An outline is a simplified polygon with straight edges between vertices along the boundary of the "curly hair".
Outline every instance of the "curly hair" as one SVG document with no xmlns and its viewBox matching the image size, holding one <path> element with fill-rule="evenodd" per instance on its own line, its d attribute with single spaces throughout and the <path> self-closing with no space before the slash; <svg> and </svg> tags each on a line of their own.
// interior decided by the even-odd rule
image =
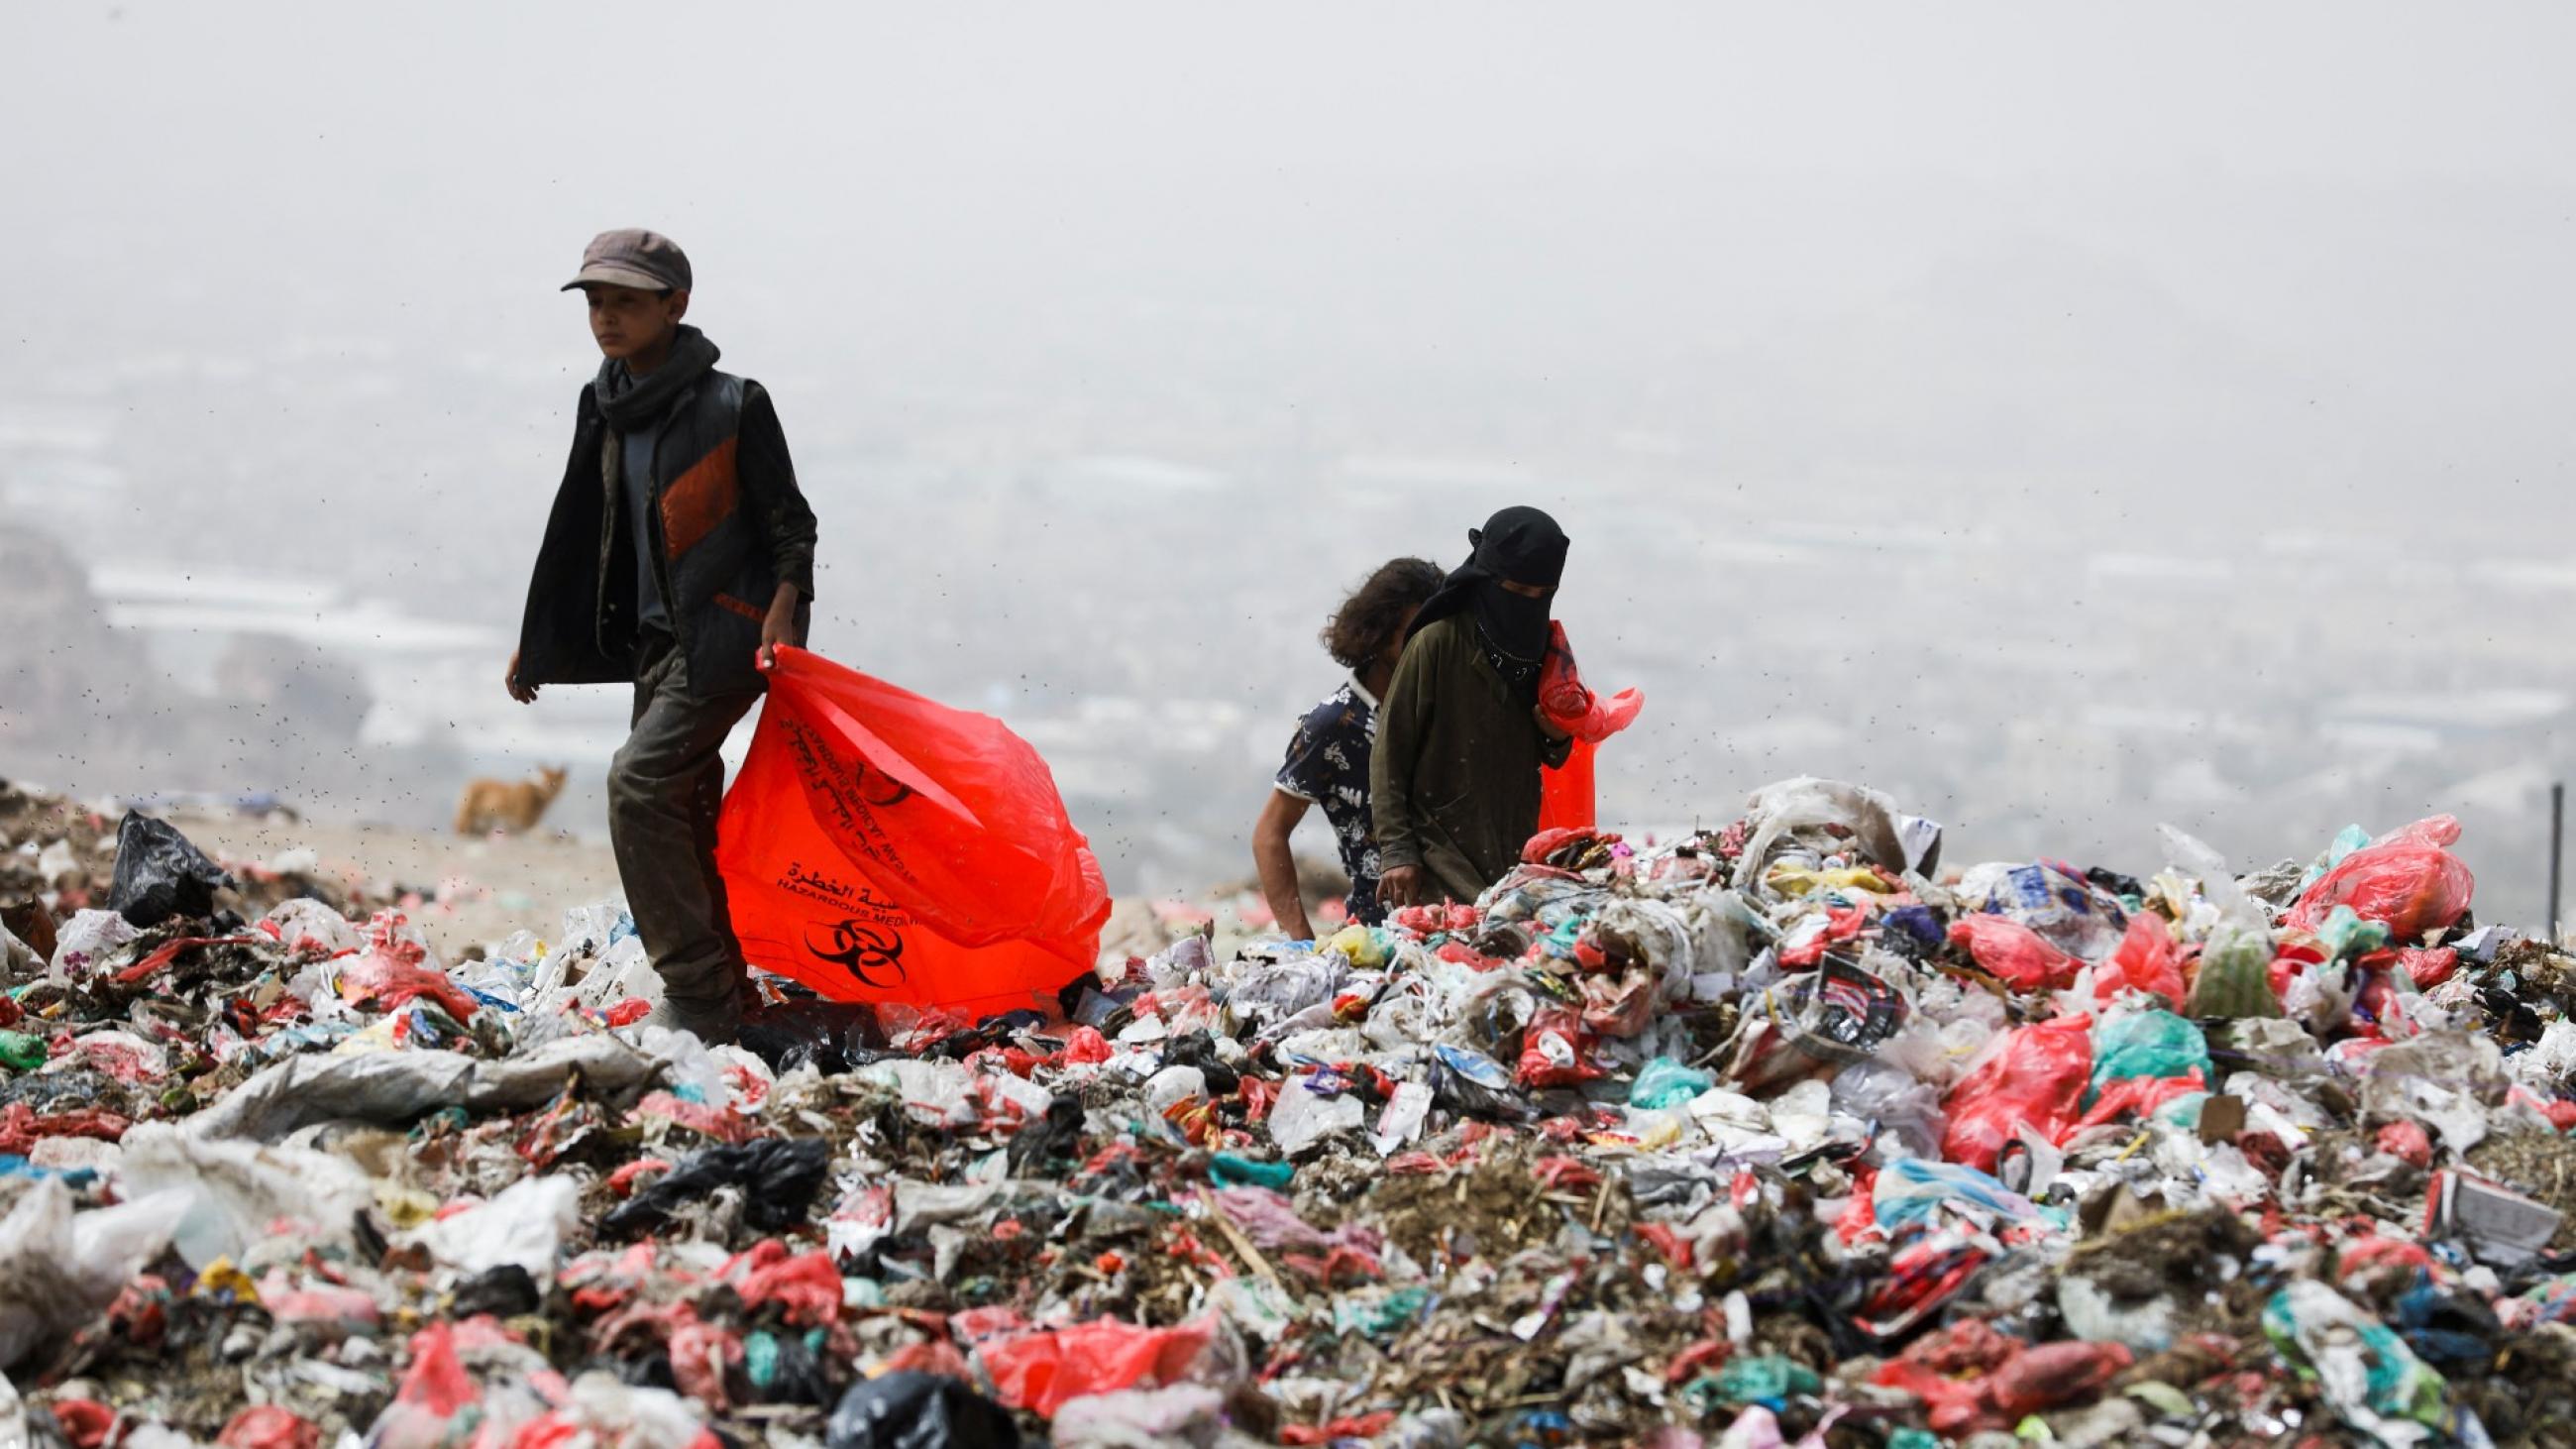
<svg viewBox="0 0 2576 1449">
<path fill-rule="evenodd" d="M 1360 670 L 1384 651 L 1410 612 L 1420 607 L 1443 583 L 1447 575 L 1438 565 L 1417 557 L 1398 558 L 1379 567 L 1349 596 L 1327 622 L 1319 637 L 1330 655 L 1345 668 Z"/>
</svg>

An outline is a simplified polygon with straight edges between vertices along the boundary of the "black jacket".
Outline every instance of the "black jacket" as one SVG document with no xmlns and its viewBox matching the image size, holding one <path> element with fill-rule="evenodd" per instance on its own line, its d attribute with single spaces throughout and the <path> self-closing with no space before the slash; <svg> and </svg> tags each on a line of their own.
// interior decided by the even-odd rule
<svg viewBox="0 0 2576 1449">
<path fill-rule="evenodd" d="M 798 589 L 800 634 L 809 616 L 817 522 L 799 487 L 774 407 L 759 383 L 711 370 L 673 400 L 657 431 L 652 481 L 654 564 L 694 694 L 710 695 L 761 690 L 755 657 L 767 608 L 782 580 Z M 523 618 L 517 678 L 526 685 L 628 682 L 635 678 L 637 581 L 631 531 L 620 518 L 620 439 L 601 414 L 594 382 L 578 398 L 572 449 L 539 553 Z"/>
</svg>

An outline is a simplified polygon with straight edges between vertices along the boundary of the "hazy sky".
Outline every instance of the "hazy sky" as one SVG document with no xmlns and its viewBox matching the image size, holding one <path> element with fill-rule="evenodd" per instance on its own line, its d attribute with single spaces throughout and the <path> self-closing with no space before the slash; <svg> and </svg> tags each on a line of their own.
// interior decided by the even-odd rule
<svg viewBox="0 0 2576 1449">
<path fill-rule="evenodd" d="M 774 253 L 806 256 L 854 240 L 868 256 L 910 256 L 904 236 L 944 237 L 1007 217 L 1016 247 L 1041 250 L 1089 204 L 1136 208 L 1190 241 L 1190 183 L 1261 193 L 1292 211 L 1358 179 L 1523 178 L 1534 215 L 1551 210 L 1542 177 L 1624 176 L 1679 189 L 1722 174 L 1913 176 L 1988 187 L 2041 177 L 2576 181 L 2576 7 L 2539 3 L 1611 5 L 778 5 L 716 11 L 699 4 L 118 4 L 22 3 L 0 9 L 0 165 L 9 213 L 0 252 L 21 289 L 91 261 L 101 228 L 132 228 L 122 259 L 192 272 L 223 289 L 383 277 L 385 306 L 409 288 L 448 293 L 463 307 L 552 278 L 580 236 L 611 222 L 649 218 L 698 250 L 704 276 L 775 275 Z M 905 276 L 868 272 L 796 283 L 831 292 L 907 286 Z"/>
</svg>

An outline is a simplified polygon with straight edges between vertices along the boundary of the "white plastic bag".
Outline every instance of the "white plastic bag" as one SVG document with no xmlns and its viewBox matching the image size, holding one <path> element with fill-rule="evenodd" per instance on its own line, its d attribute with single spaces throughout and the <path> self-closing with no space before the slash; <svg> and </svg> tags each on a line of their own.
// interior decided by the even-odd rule
<svg viewBox="0 0 2576 1449">
<path fill-rule="evenodd" d="M 471 1276 L 505 1265 L 518 1265 L 539 1283 L 551 1279 L 564 1241 L 581 1222 L 579 1182 L 569 1172 L 524 1177 L 486 1203 L 424 1225 L 407 1236 L 406 1242 L 424 1247 L 439 1264 Z"/>
<path fill-rule="evenodd" d="M 0 1220 L 0 1371 L 11 1367 L 34 1348 L 79 1329 L 110 1304 L 129 1281 L 168 1246 L 173 1230 L 190 1210 L 186 1198 L 171 1195 L 144 1196 L 114 1207 L 75 1213 L 73 1195 L 59 1181 L 46 1177 L 24 1191 L 7 1217 Z"/>
<path fill-rule="evenodd" d="M 305 1225 L 316 1242 L 347 1243 L 355 1215 L 373 1203 L 373 1182 L 356 1164 L 329 1152 L 200 1139 L 169 1123 L 136 1123 L 123 1137 L 117 1185 L 128 1197 L 161 1194 L 185 1207 L 168 1233 L 184 1260 L 197 1269 L 221 1256 L 239 1257 L 248 1249 L 273 1237 L 271 1227 L 282 1219 Z"/>
<path fill-rule="evenodd" d="M 1313 1073 L 1289 1078 L 1284 1084 L 1266 1122 L 1273 1140 L 1282 1152 L 1291 1156 L 1327 1136 L 1360 1128 L 1365 1120 L 1365 1108 L 1355 1093 L 1346 1091 L 1330 1098 L 1313 1091 Z"/>
</svg>

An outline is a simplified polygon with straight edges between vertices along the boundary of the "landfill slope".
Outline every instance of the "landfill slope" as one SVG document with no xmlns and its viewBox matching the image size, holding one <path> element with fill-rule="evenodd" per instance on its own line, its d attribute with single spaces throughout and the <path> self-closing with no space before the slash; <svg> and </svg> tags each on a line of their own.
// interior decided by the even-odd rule
<svg viewBox="0 0 2576 1449">
<path fill-rule="evenodd" d="M 1729 1444 L 2556 1443 L 2576 1420 L 2575 957 L 2476 915 L 2447 819 L 2341 835 L 2312 860 L 2235 872 L 2208 845 L 2171 832 L 2138 863 L 1944 862 L 1940 829 L 1861 786 L 1795 779 L 1758 791 L 1727 828 L 1659 842 L 1555 831 L 1475 905 L 1418 908 L 1315 944 L 1157 935 L 1047 1002 L 984 1022 L 823 1002 L 769 978 L 739 1046 L 643 1026 L 657 984 L 623 912 L 576 898 L 557 926 L 455 947 L 383 893 L 299 857 L 287 871 L 163 823 L 0 790 L 0 1445 L 666 1446 Z"/>
</svg>

